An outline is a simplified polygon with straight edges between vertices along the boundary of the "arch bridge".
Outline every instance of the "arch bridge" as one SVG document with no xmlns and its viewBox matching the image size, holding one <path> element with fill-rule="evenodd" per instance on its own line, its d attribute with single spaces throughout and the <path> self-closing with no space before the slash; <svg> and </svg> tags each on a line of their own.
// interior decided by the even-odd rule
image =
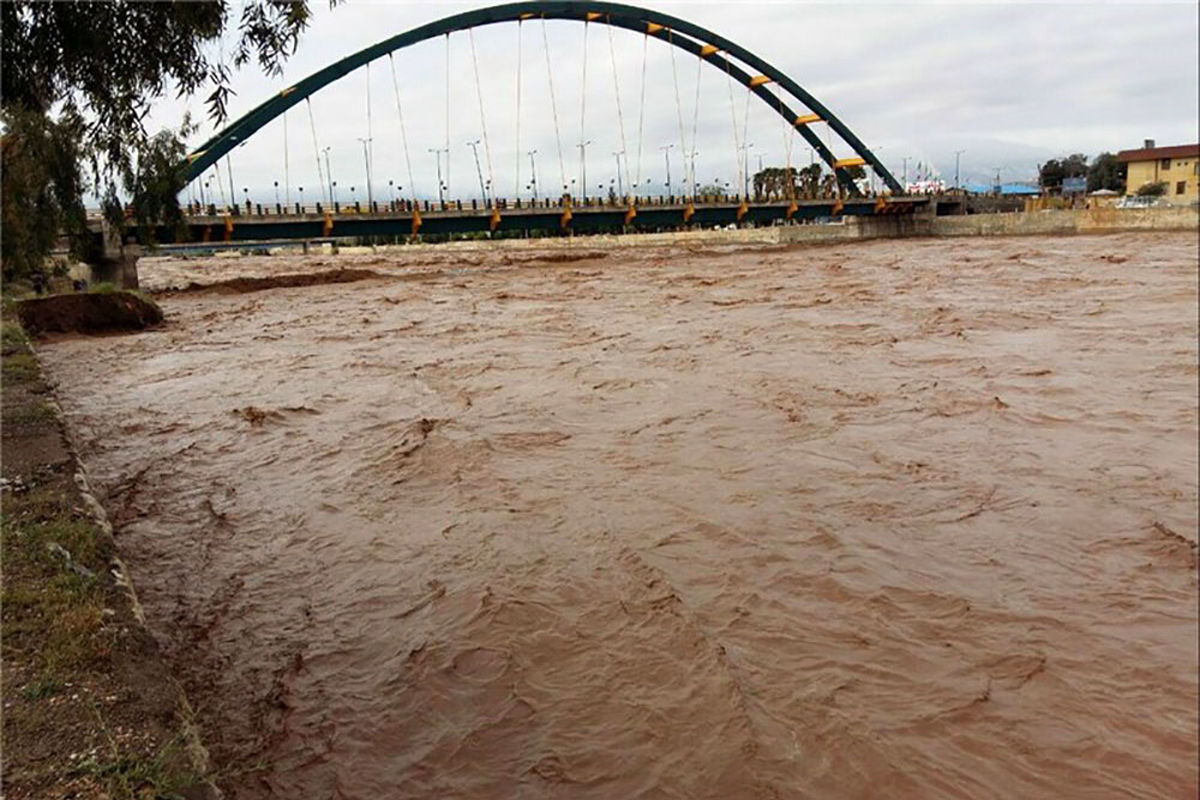
<svg viewBox="0 0 1200 800">
<path fill-rule="evenodd" d="M 747 49 L 707 29 L 666 13 L 619 3 L 539 0 L 503 4 L 451 15 L 388 38 L 341 59 L 282 90 L 225 127 L 190 153 L 180 169 L 188 182 L 197 180 L 210 168 L 219 171 L 223 157 L 229 172 L 230 203 L 190 202 L 186 234 L 160 229 L 159 240 L 245 240 L 498 231 L 659 229 L 689 225 L 770 224 L 822 217 L 908 213 L 925 201 L 899 197 L 904 189 L 876 155 L 829 109 L 792 78 Z M 323 173 L 314 124 L 313 143 L 323 194 L 318 203 L 237 204 L 227 157 L 269 123 L 304 102 L 312 119 L 310 96 L 356 70 L 418 43 L 447 37 L 447 62 L 450 35 L 486 26 L 542 20 L 566 20 L 627 30 L 662 42 L 721 72 L 732 86 L 746 88 L 747 116 L 751 96 L 780 117 L 787 131 L 796 133 L 828 172 L 822 191 L 801 197 L 789 145 L 785 176 L 775 188 L 750 192 L 747 166 L 737 191 L 700 193 L 694 173 L 695 129 L 692 137 L 693 165 L 689 183 L 686 159 L 683 189 L 663 196 L 639 191 L 627 174 L 628 194 L 588 197 L 585 179 L 582 194 L 544 198 L 499 198 L 487 189 L 480 169 L 480 198 L 470 201 L 418 199 L 398 87 L 396 92 L 411 198 L 340 204 Z M 875 197 L 865 196 L 860 176 L 869 168 L 886 189 Z M 821 127 L 854 155 L 840 158 L 814 128 Z M 487 128 L 481 95 L 479 112 L 486 147 Z M 561 166 L 562 146 L 556 109 L 554 117 Z M 681 151 L 687 147 L 680 108 Z M 645 101 L 645 63 L 643 59 L 642 114 Z M 476 65 L 476 91 L 480 90 L 472 36 L 472 58 Z M 554 77 L 550 74 L 550 100 L 554 103 Z M 734 141 L 738 142 L 738 123 L 734 115 Z M 551 69 L 549 48 L 546 44 L 547 71 Z M 580 159 L 586 174 L 585 154 L 581 146 Z M 622 117 L 621 140 L 626 138 Z M 587 70 L 585 37 L 584 76 Z"/>
</svg>

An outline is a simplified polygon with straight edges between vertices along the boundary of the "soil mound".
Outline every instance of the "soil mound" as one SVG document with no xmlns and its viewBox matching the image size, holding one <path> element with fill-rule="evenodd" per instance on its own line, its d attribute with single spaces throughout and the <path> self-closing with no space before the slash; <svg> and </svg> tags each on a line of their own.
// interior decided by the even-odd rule
<svg viewBox="0 0 1200 800">
<path fill-rule="evenodd" d="M 163 313 L 156 304 L 134 293 L 120 291 L 108 293 L 84 293 L 55 295 L 25 300 L 19 303 L 18 312 L 22 324 L 29 333 L 70 332 L 94 333 L 118 331 L 141 330 L 163 321 Z"/>
<path fill-rule="evenodd" d="M 321 272 L 286 274 L 259 278 L 244 277 L 203 284 L 192 282 L 181 289 L 170 290 L 176 292 L 246 293 L 278 288 L 303 287 L 328 284 L 345 283 L 384 277 L 374 270 L 340 268 Z"/>
</svg>

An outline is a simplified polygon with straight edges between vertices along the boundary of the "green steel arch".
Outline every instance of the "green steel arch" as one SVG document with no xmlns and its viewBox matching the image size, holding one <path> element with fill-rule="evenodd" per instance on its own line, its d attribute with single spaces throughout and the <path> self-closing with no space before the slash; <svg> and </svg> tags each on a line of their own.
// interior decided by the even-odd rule
<svg viewBox="0 0 1200 800">
<path fill-rule="evenodd" d="M 185 181 L 190 181 L 279 115 L 319 90 L 356 69 L 397 50 L 451 33 L 490 24 L 542 18 L 595 22 L 647 34 L 700 57 L 750 89 L 789 124 L 794 126 L 848 190 L 856 191 L 853 183 L 827 146 L 808 128 L 808 122 L 767 88 L 773 81 L 833 129 L 895 194 L 903 194 L 902 186 L 868 147 L 833 113 L 784 73 L 744 48 L 702 27 L 670 15 L 630 5 L 608 2 L 573 2 L 569 0 L 528 0 L 483 8 L 446 17 L 389 38 L 339 60 L 283 90 L 225 127 L 190 154 L 183 166 Z M 724 56 L 729 54 L 760 74 L 752 76 Z"/>
</svg>

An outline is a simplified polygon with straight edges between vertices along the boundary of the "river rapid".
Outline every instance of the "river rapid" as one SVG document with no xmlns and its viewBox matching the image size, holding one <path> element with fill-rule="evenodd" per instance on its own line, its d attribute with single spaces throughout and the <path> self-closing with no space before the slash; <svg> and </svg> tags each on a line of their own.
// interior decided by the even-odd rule
<svg viewBox="0 0 1200 800">
<path fill-rule="evenodd" d="M 874 242 L 820 247 L 680 247 L 506 251 L 412 248 L 380 253 L 142 261 L 143 284 L 152 288 L 352 266 L 381 273 L 356 282 L 250 292 L 196 291 L 161 295 L 168 323 L 142 335 L 50 339 L 38 347 L 87 466 L 112 517 L 151 628 L 193 704 L 222 785 L 235 798 L 1185 798 L 1197 795 L 1197 237 L 1183 233 Z"/>
</svg>

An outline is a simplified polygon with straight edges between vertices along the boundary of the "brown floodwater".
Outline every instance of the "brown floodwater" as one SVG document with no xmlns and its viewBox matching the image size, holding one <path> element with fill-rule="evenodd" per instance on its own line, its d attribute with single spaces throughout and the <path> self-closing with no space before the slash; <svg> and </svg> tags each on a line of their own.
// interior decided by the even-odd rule
<svg viewBox="0 0 1200 800">
<path fill-rule="evenodd" d="M 663 248 L 550 254 L 422 249 L 363 255 L 143 261 L 150 287 L 347 266 L 381 271 L 379 279 L 248 293 L 190 292 L 163 296 L 167 325 L 136 336 L 54 339 L 39 347 L 128 560 L 152 629 L 192 701 L 224 785 L 236 798 L 866 798 L 1190 798 L 1197 793 L 1197 240 L 1194 234 L 887 241 L 811 248 Z"/>
</svg>

